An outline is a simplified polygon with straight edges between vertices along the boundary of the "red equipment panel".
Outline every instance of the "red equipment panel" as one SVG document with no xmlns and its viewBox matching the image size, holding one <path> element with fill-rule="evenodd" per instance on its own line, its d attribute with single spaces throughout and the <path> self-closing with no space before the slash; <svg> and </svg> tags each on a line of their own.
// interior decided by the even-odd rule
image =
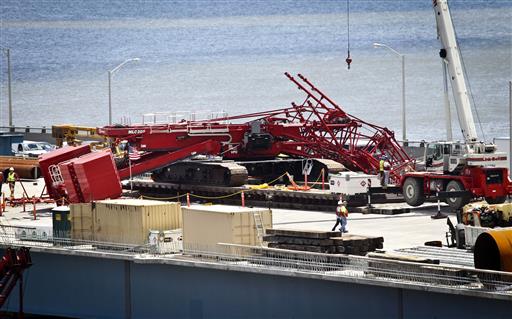
<svg viewBox="0 0 512 319">
<path fill-rule="evenodd" d="M 79 195 L 76 190 L 78 188 L 75 184 L 77 179 L 73 180 L 73 176 L 75 176 L 74 172 L 73 163 L 69 161 L 58 164 L 62 177 L 66 184 L 61 186 L 66 190 L 63 195 L 67 195 L 67 198 L 70 203 L 76 203 L 80 202 Z M 73 185 L 73 187 L 66 187 L 66 185 Z"/>
<path fill-rule="evenodd" d="M 47 190 L 51 198 L 57 199 L 61 198 L 64 194 L 62 190 L 57 187 L 51 177 L 50 168 L 52 165 L 56 165 L 62 162 L 82 156 L 91 152 L 89 145 L 77 146 L 79 147 L 69 146 L 65 147 L 40 155 L 39 156 L 39 163 L 42 174 L 44 178 Z"/>
<path fill-rule="evenodd" d="M 73 160 L 59 164 L 68 195 L 70 203 L 85 202 L 89 202 L 95 200 L 100 200 L 110 198 L 116 198 L 120 196 L 122 192 L 122 188 L 120 183 L 120 179 L 110 150 L 98 152 L 94 152 Z"/>
</svg>

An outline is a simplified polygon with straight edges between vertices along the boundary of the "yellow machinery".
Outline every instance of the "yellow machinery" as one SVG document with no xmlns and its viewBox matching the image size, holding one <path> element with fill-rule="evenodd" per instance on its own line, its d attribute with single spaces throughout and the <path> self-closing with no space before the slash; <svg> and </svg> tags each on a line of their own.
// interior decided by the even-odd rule
<svg viewBox="0 0 512 319">
<path fill-rule="evenodd" d="M 464 206 L 462 210 L 462 224 L 480 227 L 488 227 L 492 228 L 497 227 L 507 227 L 512 226 L 512 203 L 494 204 L 488 204 L 485 202 L 476 202 Z"/>
<path fill-rule="evenodd" d="M 474 260 L 475 268 L 502 271 L 512 272 L 512 203 L 495 204 L 490 205 L 485 202 L 477 202 L 466 205 L 463 209 L 462 214 L 462 223 L 464 224 L 466 244 L 470 243 L 474 243 Z"/>
<path fill-rule="evenodd" d="M 69 124 L 64 124 L 60 125 L 52 125 L 52 137 L 56 138 L 56 143 L 57 147 L 62 147 L 65 141 L 69 145 L 80 145 L 84 139 L 91 141 L 94 141 L 90 144 L 93 146 L 104 146 L 106 141 L 105 137 L 97 134 L 97 130 L 96 127 L 78 126 L 73 125 Z"/>
</svg>

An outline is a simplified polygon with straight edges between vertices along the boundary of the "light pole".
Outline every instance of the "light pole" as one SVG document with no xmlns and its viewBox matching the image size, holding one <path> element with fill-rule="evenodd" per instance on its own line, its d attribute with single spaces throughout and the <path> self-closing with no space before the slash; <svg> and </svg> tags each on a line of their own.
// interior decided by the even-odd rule
<svg viewBox="0 0 512 319">
<path fill-rule="evenodd" d="M 131 58 L 126 60 L 114 68 L 108 71 L 108 88 L 109 108 L 109 125 L 112 125 L 112 101 L 111 86 L 113 75 L 122 67 L 126 64 L 133 61 L 133 62 L 141 60 L 138 58 Z"/>
<path fill-rule="evenodd" d="M 405 106 L 406 108 L 405 95 L 405 56 L 394 49 L 385 44 L 377 43 L 373 43 L 374 48 L 383 47 L 387 48 L 388 49 L 397 55 L 401 58 L 402 70 L 402 137 L 404 145 L 407 144 L 406 131 L 406 111 Z"/>
<path fill-rule="evenodd" d="M 11 129 L 13 125 L 12 120 L 12 94 L 11 79 L 12 75 L 10 59 L 10 49 L 8 48 L 1 48 L 4 53 L 6 54 L 7 62 L 8 83 L 8 102 L 9 126 Z"/>
</svg>

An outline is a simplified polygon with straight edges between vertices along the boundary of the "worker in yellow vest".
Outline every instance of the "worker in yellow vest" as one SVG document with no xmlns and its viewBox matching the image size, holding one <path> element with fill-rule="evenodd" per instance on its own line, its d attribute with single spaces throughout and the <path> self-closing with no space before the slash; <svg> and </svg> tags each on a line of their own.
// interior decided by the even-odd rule
<svg viewBox="0 0 512 319">
<path fill-rule="evenodd" d="M 382 186 L 384 186 L 384 171 L 386 155 L 382 155 L 379 162 L 379 177 L 381 185 Z"/>
<path fill-rule="evenodd" d="M 336 209 L 336 223 L 332 229 L 334 232 L 339 223 L 340 225 L 340 232 L 345 233 L 349 232 L 346 228 L 347 223 L 348 211 L 346 207 L 347 203 L 346 201 L 340 200 Z"/>
<path fill-rule="evenodd" d="M 9 184 L 10 192 L 10 199 L 13 200 L 14 198 L 15 183 L 18 177 L 16 173 L 15 172 L 13 167 L 10 167 L 9 171 L 7 175 L 7 183 Z"/>
</svg>

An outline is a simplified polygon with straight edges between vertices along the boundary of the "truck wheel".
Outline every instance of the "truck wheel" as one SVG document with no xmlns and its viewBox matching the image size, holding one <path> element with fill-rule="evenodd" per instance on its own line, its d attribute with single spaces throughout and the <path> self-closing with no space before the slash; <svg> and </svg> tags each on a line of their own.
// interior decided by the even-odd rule
<svg viewBox="0 0 512 319">
<path fill-rule="evenodd" d="M 418 206 L 422 205 L 425 201 L 425 196 L 423 190 L 423 183 L 421 179 L 408 177 L 405 181 L 403 187 L 403 195 L 408 205 L 413 206 Z"/>
<path fill-rule="evenodd" d="M 506 200 L 506 196 L 501 196 L 494 198 L 486 197 L 485 200 L 488 204 L 501 204 L 505 202 Z"/>
<path fill-rule="evenodd" d="M 453 209 L 459 209 L 463 207 L 465 205 L 469 203 L 470 199 L 470 197 L 466 195 L 466 196 L 459 197 L 449 198 L 446 199 L 446 203 Z M 447 185 L 446 190 L 447 192 L 454 191 L 464 191 L 465 189 L 462 183 L 456 180 L 451 180 Z"/>
</svg>

